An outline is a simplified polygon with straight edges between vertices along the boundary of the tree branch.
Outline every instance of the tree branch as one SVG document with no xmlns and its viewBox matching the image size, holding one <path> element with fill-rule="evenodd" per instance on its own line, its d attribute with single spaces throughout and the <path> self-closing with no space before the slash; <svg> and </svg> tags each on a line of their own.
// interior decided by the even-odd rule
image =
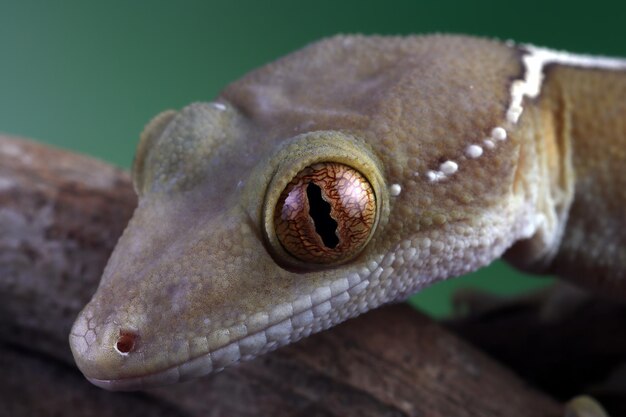
<svg viewBox="0 0 626 417">
<path fill-rule="evenodd" d="M 626 306 L 625 302 L 598 295 L 592 295 L 562 284 L 547 291 L 509 300 L 489 300 L 480 294 L 466 294 L 463 301 L 478 297 L 483 299 L 475 300 L 478 308 L 470 308 L 471 312 L 463 317 L 447 322 L 446 327 L 493 357 L 539 388 L 564 401 L 583 393 L 593 396 L 614 416 L 626 415 L 625 381 L 626 377 Z"/>
</svg>

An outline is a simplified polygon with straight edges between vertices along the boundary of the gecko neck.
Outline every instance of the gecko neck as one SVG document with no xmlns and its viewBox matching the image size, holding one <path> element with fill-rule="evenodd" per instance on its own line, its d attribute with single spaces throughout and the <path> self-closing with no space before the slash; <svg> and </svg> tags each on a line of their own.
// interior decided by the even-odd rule
<svg viewBox="0 0 626 417">
<path fill-rule="evenodd" d="M 534 140 L 549 176 L 546 206 L 551 205 L 558 218 L 556 222 L 557 237 L 548 255 L 529 267 L 590 283 L 596 282 L 597 286 L 609 291 L 624 290 L 626 274 L 626 234 L 620 232 L 619 224 L 626 206 L 626 176 L 621 174 L 626 163 L 626 60 L 570 54 L 525 46 L 527 53 L 523 58 L 526 69 L 525 85 L 513 83 L 512 90 L 513 98 L 508 117 L 517 116 L 516 106 L 521 106 L 522 101 L 533 103 L 533 122 L 540 125 L 541 137 L 536 136 Z M 507 257 L 519 260 L 520 247 L 528 248 L 528 242 L 516 246 Z"/>
</svg>

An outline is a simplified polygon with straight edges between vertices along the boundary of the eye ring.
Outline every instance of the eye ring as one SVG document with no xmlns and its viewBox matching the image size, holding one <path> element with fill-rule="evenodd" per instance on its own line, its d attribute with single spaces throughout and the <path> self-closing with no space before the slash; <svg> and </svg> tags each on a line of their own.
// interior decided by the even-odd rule
<svg viewBox="0 0 626 417">
<path fill-rule="evenodd" d="M 274 210 L 274 225 L 277 238 L 284 250 L 300 261 L 313 264 L 335 264 L 350 259 L 360 252 L 369 240 L 376 221 L 376 196 L 370 183 L 359 171 L 345 164 L 333 162 L 319 162 L 306 167 L 296 174 L 281 193 Z"/>
<path fill-rule="evenodd" d="M 356 258 L 367 249 L 377 230 L 386 223 L 389 215 L 389 196 L 383 175 L 383 166 L 366 141 L 351 134 L 339 131 L 315 131 L 301 134 L 284 142 L 268 160 L 268 164 L 255 175 L 256 181 L 249 183 L 251 187 L 263 187 L 265 197 L 260 202 L 260 214 L 267 250 L 276 263 L 286 268 L 297 270 L 316 270 L 330 268 L 340 264 L 344 264 Z M 354 245 L 340 256 L 336 252 L 334 256 L 314 259 L 303 257 L 286 247 L 277 234 L 277 220 L 276 212 L 279 201 L 291 182 L 296 179 L 301 172 L 317 164 L 334 164 L 345 166 L 359 175 L 361 179 L 371 187 L 370 194 L 375 202 L 373 219 L 369 233 L 360 245 Z M 311 196 L 322 206 L 329 202 L 329 196 L 314 187 L 309 193 L 319 193 Z M 327 206 L 323 215 L 337 221 L 338 216 L 333 217 Z M 308 199 L 308 185 L 303 188 L 304 198 Z M 315 222 L 313 221 L 313 233 L 315 233 Z"/>
</svg>

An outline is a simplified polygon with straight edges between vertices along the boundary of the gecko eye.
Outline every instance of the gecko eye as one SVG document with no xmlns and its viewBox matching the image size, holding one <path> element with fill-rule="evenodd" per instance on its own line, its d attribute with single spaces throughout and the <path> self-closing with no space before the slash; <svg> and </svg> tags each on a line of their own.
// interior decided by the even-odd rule
<svg viewBox="0 0 626 417">
<path fill-rule="evenodd" d="M 370 182 L 358 171 L 346 165 L 332 162 L 324 162 L 311 165 L 301 170 L 287 185 L 279 198 L 274 211 L 274 223 L 276 236 L 284 249 L 294 257 L 303 262 L 319 264 L 332 264 L 348 260 L 360 252 L 369 240 L 376 220 L 376 197 Z"/>
</svg>

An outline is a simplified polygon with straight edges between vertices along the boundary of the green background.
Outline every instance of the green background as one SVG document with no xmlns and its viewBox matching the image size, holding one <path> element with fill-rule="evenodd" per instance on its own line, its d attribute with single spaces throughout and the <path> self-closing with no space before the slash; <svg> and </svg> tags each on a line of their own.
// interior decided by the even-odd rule
<svg viewBox="0 0 626 417">
<path fill-rule="evenodd" d="M 8 1 L 0 0 L 0 132 L 19 135 L 96 156 L 125 168 L 129 168 L 139 132 L 152 116 L 167 108 L 179 108 L 193 101 L 212 99 L 225 84 L 254 68 L 322 37 L 338 33 L 395 34 L 442 32 L 465 33 L 533 43 L 571 51 L 626 56 L 626 2 L 600 2 L 498 1 L 480 2 L 443 0 L 439 1 L 251 1 L 212 2 L 208 1 Z M 479 286 L 501 294 L 511 294 L 546 284 L 547 280 L 525 277 L 498 261 L 490 267 L 468 277 L 441 283 L 413 298 L 413 302 L 437 316 L 449 311 L 449 293 L 458 286 Z"/>
</svg>

